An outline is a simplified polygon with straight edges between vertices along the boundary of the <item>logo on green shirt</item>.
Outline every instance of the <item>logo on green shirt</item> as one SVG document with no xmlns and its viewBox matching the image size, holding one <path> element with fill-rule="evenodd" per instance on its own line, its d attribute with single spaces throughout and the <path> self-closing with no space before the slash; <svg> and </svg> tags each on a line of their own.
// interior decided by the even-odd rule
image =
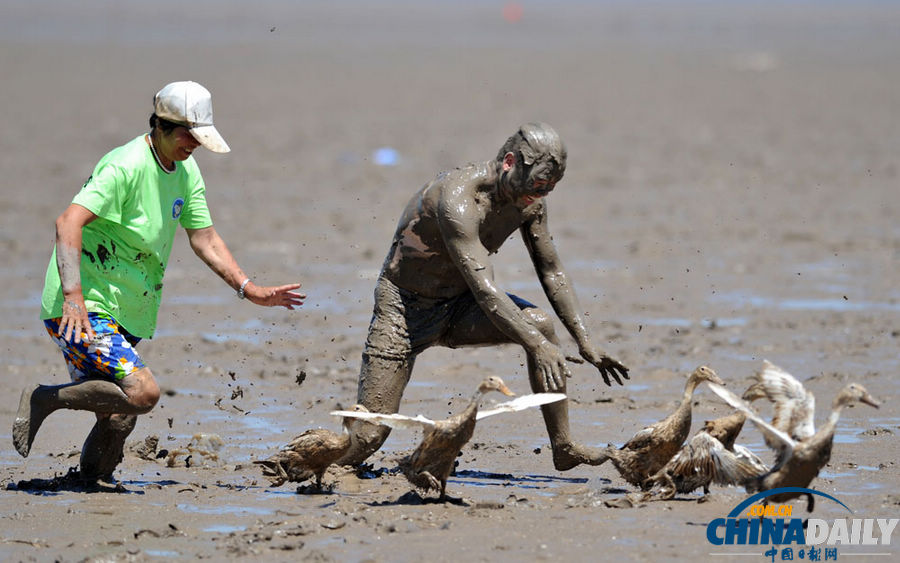
<svg viewBox="0 0 900 563">
<path fill-rule="evenodd" d="M 184 203 L 184 199 L 180 198 L 176 198 L 174 202 L 172 208 L 172 219 L 178 219 L 181 214 Z"/>
</svg>

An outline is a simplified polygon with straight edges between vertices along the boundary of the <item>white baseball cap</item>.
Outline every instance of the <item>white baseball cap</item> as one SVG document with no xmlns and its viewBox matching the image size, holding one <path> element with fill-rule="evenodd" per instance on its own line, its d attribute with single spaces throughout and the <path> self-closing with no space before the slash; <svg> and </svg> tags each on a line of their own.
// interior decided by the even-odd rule
<svg viewBox="0 0 900 563">
<path fill-rule="evenodd" d="M 217 153 L 228 153 L 230 148 L 213 124 L 213 116 L 210 92 L 200 84 L 192 81 L 180 81 L 171 83 L 162 88 L 154 97 L 154 111 L 159 118 L 185 126 L 200 144 L 210 150 Z"/>
</svg>

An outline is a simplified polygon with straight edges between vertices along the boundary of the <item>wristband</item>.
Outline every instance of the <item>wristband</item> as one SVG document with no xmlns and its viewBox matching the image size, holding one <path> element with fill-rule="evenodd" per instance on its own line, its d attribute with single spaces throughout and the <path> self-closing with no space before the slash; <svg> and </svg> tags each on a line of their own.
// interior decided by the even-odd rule
<svg viewBox="0 0 900 563">
<path fill-rule="evenodd" d="M 250 278 L 246 278 L 241 284 L 238 290 L 237 289 L 237 294 L 239 299 L 245 299 L 245 288 L 247 284 L 251 281 Z"/>
</svg>

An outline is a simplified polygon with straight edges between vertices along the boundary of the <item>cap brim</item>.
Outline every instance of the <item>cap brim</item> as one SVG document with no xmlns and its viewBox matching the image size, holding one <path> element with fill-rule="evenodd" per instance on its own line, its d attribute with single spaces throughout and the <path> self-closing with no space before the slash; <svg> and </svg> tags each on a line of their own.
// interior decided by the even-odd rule
<svg viewBox="0 0 900 563">
<path fill-rule="evenodd" d="M 189 130 L 196 140 L 203 146 L 212 152 L 221 153 L 226 153 L 230 152 L 230 148 L 223 138 L 213 125 L 201 126 L 190 128 Z"/>
</svg>

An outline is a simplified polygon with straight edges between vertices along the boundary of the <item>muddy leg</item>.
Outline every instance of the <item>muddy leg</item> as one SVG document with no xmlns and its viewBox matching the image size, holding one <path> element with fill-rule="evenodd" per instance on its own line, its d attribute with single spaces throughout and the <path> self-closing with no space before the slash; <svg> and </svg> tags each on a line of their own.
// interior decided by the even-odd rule
<svg viewBox="0 0 900 563">
<path fill-rule="evenodd" d="M 43 399 L 42 386 L 37 385 L 24 389 L 20 397 L 20 401 L 12 429 L 12 436 L 15 449 L 23 457 L 27 457 L 37 432 L 45 418 L 56 409 Z"/>
<path fill-rule="evenodd" d="M 150 411 L 157 402 L 159 395 L 159 389 L 148 368 L 142 368 L 117 383 L 108 380 L 96 379 L 89 379 L 67 384 L 52 386 L 39 385 L 23 391 L 12 432 L 14 445 L 17 451 L 24 457 L 28 455 L 34 439 L 42 423 L 47 416 L 58 409 L 86 410 L 101 414 L 142 414 Z"/>
<path fill-rule="evenodd" d="M 599 465 L 609 459 L 600 449 L 592 448 L 573 442 L 570 432 L 568 409 L 568 399 L 561 401 L 541 406 L 542 413 L 550 440 L 552 449 L 554 466 L 557 470 L 564 471 L 572 468 L 580 464 Z M 548 315 L 539 309 L 535 308 L 524 311 L 531 317 L 532 322 L 552 344 L 559 346 L 559 342 L 554 330 L 552 320 Z M 543 381 L 530 355 L 527 362 L 530 383 L 532 391 L 536 393 L 546 392 Z M 563 386 L 557 392 L 566 393 L 567 382 L 563 378 Z"/>
<path fill-rule="evenodd" d="M 607 457 L 601 450 L 587 447 L 573 442 L 570 435 L 568 412 L 568 400 L 542 406 L 541 408 L 553 452 L 554 466 L 559 470 L 567 470 L 583 463 L 598 465 L 606 461 Z M 487 317 L 474 301 L 471 307 L 454 319 L 454 325 L 443 343 L 452 348 L 513 343 L 511 339 L 497 328 Z M 558 346 L 559 342 L 556 336 L 552 318 L 541 309 L 513 295 L 509 295 L 527 317 L 529 322 L 539 330 L 548 341 Z M 532 391 L 536 393 L 547 392 L 532 360 L 528 356 L 528 366 L 529 380 Z M 566 393 L 565 381 L 562 388 L 556 391 Z"/>
<path fill-rule="evenodd" d="M 97 415 L 97 421 L 87 438 L 82 449 L 80 464 L 80 470 L 82 478 L 94 480 L 100 478 L 110 480 L 112 472 L 122 460 L 125 441 L 136 425 L 137 415 L 128 415 L 114 414 L 112 415 Z"/>
<path fill-rule="evenodd" d="M 394 413 L 398 412 L 403 393 L 408 382 L 414 363 L 414 356 L 405 361 L 372 357 L 364 353 L 359 380 L 357 402 L 367 408 L 370 412 L 385 413 Z M 386 426 L 357 422 L 352 426 L 350 450 L 337 463 L 341 465 L 358 465 L 380 448 L 389 435 L 391 429 Z"/>
<path fill-rule="evenodd" d="M 568 410 L 568 399 L 540 407 L 551 444 L 554 467 L 561 472 L 575 467 L 580 464 L 599 465 L 609 459 L 600 449 L 592 448 L 573 442 L 570 433 Z M 530 357 L 527 361 L 532 392 L 537 393 L 545 391 L 542 379 Z M 566 385 L 564 380 L 562 388 L 556 392 L 566 393 Z"/>
</svg>

